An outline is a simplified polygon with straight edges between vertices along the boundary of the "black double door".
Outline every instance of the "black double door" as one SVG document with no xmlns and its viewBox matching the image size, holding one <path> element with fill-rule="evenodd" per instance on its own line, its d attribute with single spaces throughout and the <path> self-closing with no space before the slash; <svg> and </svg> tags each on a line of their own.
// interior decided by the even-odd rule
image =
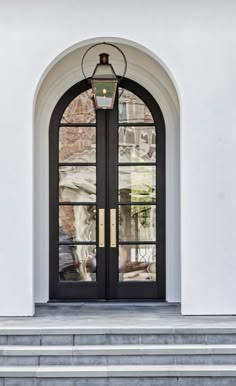
<svg viewBox="0 0 236 386">
<path fill-rule="evenodd" d="M 123 79 L 118 90 L 115 106 L 113 110 L 99 110 L 95 111 L 90 90 L 87 81 L 80 82 L 66 92 L 55 107 L 50 124 L 50 280 L 50 300 L 128 299 L 139 300 L 156 300 L 165 299 L 165 133 L 163 117 L 159 107 L 151 95 L 138 84 L 128 79 Z"/>
</svg>

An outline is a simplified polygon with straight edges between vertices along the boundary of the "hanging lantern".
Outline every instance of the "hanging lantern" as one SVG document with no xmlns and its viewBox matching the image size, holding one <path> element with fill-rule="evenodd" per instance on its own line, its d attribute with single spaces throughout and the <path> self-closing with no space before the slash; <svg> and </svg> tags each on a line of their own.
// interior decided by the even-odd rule
<svg viewBox="0 0 236 386">
<path fill-rule="evenodd" d="M 100 56 L 100 63 L 97 65 L 91 78 L 91 82 L 92 88 L 96 109 L 113 109 L 114 104 L 115 100 L 117 87 L 118 83 L 118 79 L 112 66 L 109 62 L 109 54 L 103 53 L 98 56 Z"/>
<path fill-rule="evenodd" d="M 109 54 L 105 53 L 100 53 L 100 62 L 97 64 L 90 80 L 96 109 L 113 109 L 116 96 L 117 87 L 120 80 L 117 76 L 112 66 L 109 62 Z M 122 78 L 123 78 L 126 72 L 127 66 L 127 62 L 124 54 L 119 48 L 112 44 L 108 43 L 98 43 L 88 49 L 83 56 L 81 65 L 83 73 L 86 79 L 83 69 L 83 64 L 85 55 L 87 54 L 89 50 L 98 45 L 105 44 L 113 47 L 117 49 L 122 55 L 125 63 L 124 72 Z"/>
</svg>

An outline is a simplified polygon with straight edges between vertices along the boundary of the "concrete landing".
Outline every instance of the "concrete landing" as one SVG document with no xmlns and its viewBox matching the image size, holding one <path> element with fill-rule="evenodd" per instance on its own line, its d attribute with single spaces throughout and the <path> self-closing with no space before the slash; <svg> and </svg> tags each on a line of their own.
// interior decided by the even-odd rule
<svg viewBox="0 0 236 386">
<path fill-rule="evenodd" d="M 75 303 L 69 304 L 61 303 L 59 304 L 54 303 L 50 304 L 36 305 L 36 313 L 34 317 L 0 317 L 0 328 L 41 328 L 48 327 L 61 328 L 59 327 L 94 328 L 99 329 L 103 328 L 126 329 L 138 328 L 171 329 L 181 328 L 188 329 L 195 329 L 199 328 L 204 329 L 222 329 L 227 328 L 229 332 L 232 328 L 232 332 L 236 332 L 236 316 L 182 316 L 180 310 L 180 305 L 176 304 L 156 303 Z"/>
</svg>

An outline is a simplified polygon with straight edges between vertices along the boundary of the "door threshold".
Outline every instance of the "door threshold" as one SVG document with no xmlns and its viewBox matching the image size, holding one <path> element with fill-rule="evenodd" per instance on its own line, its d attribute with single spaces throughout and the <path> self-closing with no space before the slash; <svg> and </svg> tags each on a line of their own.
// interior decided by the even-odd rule
<svg viewBox="0 0 236 386">
<path fill-rule="evenodd" d="M 170 303 L 166 301 L 154 301 L 150 299 L 151 300 L 143 301 L 133 300 L 125 301 L 127 300 L 112 301 L 114 300 L 108 301 L 92 301 L 94 300 L 88 301 L 82 301 L 84 300 L 77 301 L 53 300 L 48 301 L 50 302 L 44 303 L 36 303 L 36 306 L 47 306 L 51 307 L 62 306 L 66 306 L 70 307 L 71 306 L 76 307 L 87 305 L 94 305 L 98 306 L 100 305 L 115 306 L 119 307 L 120 306 L 128 306 L 132 305 L 143 306 L 150 306 L 150 305 L 162 307 L 175 306 L 181 304 L 176 302 L 176 303 L 172 302 Z"/>
<path fill-rule="evenodd" d="M 80 299 L 76 300 L 68 299 L 52 299 L 47 302 L 49 303 L 63 303 L 63 304 L 67 303 L 72 304 L 72 303 L 76 304 L 83 303 L 92 303 L 96 304 L 103 303 L 101 304 L 108 303 L 106 304 L 117 303 L 143 303 L 143 304 L 148 302 L 151 303 L 165 303 L 166 301 L 167 300 L 157 299 L 158 300 L 152 299 Z"/>
</svg>

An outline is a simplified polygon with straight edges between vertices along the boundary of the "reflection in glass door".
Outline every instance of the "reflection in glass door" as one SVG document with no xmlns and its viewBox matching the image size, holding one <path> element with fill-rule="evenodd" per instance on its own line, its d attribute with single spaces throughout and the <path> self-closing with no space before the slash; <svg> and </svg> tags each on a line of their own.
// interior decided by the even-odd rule
<svg viewBox="0 0 236 386">
<path fill-rule="evenodd" d="M 55 109 L 51 120 L 50 131 L 50 299 L 165 299 L 165 293 L 165 134 L 163 116 L 157 104 L 148 92 L 134 82 L 124 79 L 119 89 L 114 110 L 101 110 L 95 111 L 90 90 L 87 82 L 81 82 L 70 89 L 61 99 Z"/>
</svg>

